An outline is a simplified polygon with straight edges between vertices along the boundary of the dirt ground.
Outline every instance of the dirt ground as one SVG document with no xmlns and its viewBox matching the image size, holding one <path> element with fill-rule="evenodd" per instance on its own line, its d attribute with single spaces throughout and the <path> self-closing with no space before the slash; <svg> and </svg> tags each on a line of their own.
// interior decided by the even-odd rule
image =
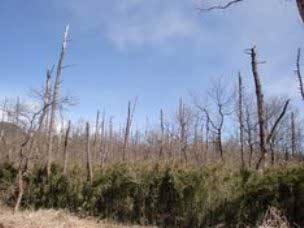
<svg viewBox="0 0 304 228">
<path fill-rule="evenodd" d="M 81 219 L 75 216 L 69 214 L 64 211 L 47 210 L 31 211 L 27 210 L 27 211 L 20 212 L 13 214 L 10 208 L 1 207 L 0 210 L 0 228 L 98 228 L 120 228 L 127 227 L 142 228 L 142 226 L 123 225 L 111 223 L 104 221 L 98 221 L 95 219 Z"/>
</svg>

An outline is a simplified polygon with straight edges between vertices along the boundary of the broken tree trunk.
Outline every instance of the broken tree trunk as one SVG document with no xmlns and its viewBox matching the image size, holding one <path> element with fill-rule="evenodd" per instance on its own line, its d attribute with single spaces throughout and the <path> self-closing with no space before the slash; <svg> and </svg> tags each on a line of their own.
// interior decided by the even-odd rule
<svg viewBox="0 0 304 228">
<path fill-rule="evenodd" d="M 56 116 L 58 101 L 60 82 L 61 84 L 61 77 L 64 59 L 66 52 L 68 37 L 69 26 L 66 26 L 62 45 L 57 67 L 57 71 L 56 76 L 53 92 L 50 121 L 48 137 L 48 146 L 47 167 L 47 175 L 50 176 L 51 172 L 51 168 L 53 157 L 52 158 L 53 142 L 56 125 Z"/>
<path fill-rule="evenodd" d="M 256 98 L 257 102 L 258 116 L 259 132 L 259 136 L 260 152 L 261 154 L 259 159 L 256 165 L 256 169 L 259 169 L 263 160 L 266 164 L 267 157 L 266 140 L 266 136 L 265 131 L 266 133 L 265 124 L 265 112 L 264 95 L 263 95 L 261 83 L 257 67 L 257 58 L 256 49 L 254 46 L 251 50 L 251 60 L 252 70 L 255 86 Z"/>
</svg>

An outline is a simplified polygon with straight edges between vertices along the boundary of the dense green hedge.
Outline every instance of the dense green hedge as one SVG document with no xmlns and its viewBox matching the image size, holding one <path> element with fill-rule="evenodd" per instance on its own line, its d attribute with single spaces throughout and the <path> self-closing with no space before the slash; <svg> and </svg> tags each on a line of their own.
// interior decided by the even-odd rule
<svg viewBox="0 0 304 228">
<path fill-rule="evenodd" d="M 171 166 L 129 166 L 125 164 L 120 164 L 101 170 L 96 170 L 93 184 L 86 183 L 85 176 L 79 173 L 79 168 L 75 167 L 70 173 L 68 177 L 62 175 L 62 169 L 52 166 L 52 176 L 48 179 L 44 168 L 37 167 L 25 177 L 25 192 L 22 203 L 22 207 L 47 208 L 64 208 L 75 213 L 113 219 L 122 222 L 163 225 L 175 227 L 212 227 L 218 224 L 223 224 L 227 227 L 236 227 L 236 225 L 249 225 L 253 227 L 259 223 L 269 206 L 276 206 L 286 214 L 290 222 L 303 226 L 304 216 L 304 167 L 298 166 L 286 168 L 269 169 L 262 174 L 252 171 L 235 172 L 221 167 L 195 168 L 179 168 Z M 7 164 L 0 167 L 0 187 L 3 199 L 7 204 L 13 204 L 16 199 L 12 188 L 16 174 L 15 168 Z"/>
</svg>

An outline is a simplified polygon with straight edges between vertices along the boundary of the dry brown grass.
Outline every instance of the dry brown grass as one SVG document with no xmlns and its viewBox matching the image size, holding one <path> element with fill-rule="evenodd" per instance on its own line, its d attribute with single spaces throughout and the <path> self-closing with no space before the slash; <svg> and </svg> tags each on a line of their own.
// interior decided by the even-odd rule
<svg viewBox="0 0 304 228">
<path fill-rule="evenodd" d="M 95 219 L 81 219 L 75 216 L 69 214 L 64 211 L 48 210 L 44 210 L 32 211 L 28 210 L 14 214 L 10 208 L 1 207 L 0 212 L 0 228 L 98 228 L 116 228 L 131 227 L 135 227 L 139 228 L 141 226 L 124 225 L 116 224 L 105 221 L 99 221 Z"/>
</svg>

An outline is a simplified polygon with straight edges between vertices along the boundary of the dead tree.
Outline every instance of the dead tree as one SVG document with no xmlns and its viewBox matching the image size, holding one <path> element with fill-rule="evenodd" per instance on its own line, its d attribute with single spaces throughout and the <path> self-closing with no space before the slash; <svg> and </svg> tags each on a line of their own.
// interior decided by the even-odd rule
<svg viewBox="0 0 304 228">
<path fill-rule="evenodd" d="M 165 131 L 164 118 L 163 110 L 161 108 L 160 113 L 160 122 L 161 134 L 160 145 L 159 158 L 160 160 L 163 156 L 164 144 Z"/>
<path fill-rule="evenodd" d="M 238 90 L 239 98 L 238 106 L 239 116 L 239 120 L 240 142 L 240 146 L 241 160 L 241 164 L 242 170 L 245 166 L 244 157 L 244 131 L 243 114 L 243 91 L 242 78 L 240 72 L 238 78 L 238 84 L 239 86 Z"/>
<path fill-rule="evenodd" d="M 50 121 L 48 137 L 48 145 L 47 166 L 47 175 L 50 176 L 51 172 L 51 167 L 53 158 L 52 154 L 53 146 L 53 141 L 55 132 L 56 124 L 56 115 L 59 96 L 59 87 L 60 87 L 62 71 L 67 47 L 68 37 L 69 26 L 66 26 L 64 34 L 63 41 L 59 58 L 57 66 L 57 70 L 55 82 L 53 92 L 52 100 Z"/>
<path fill-rule="evenodd" d="M 92 185 L 93 181 L 93 176 L 92 163 L 91 158 L 90 141 L 90 126 L 88 121 L 86 124 L 86 160 L 87 176 L 87 181 L 89 181 Z"/>
<path fill-rule="evenodd" d="M 48 69 L 46 75 L 45 89 L 44 94 L 44 105 L 48 105 L 50 103 L 51 95 L 51 71 L 53 71 Z M 49 121 L 49 110 L 46 110 L 46 113 L 43 122 L 46 122 L 43 124 L 44 130 L 47 130 Z"/>
<path fill-rule="evenodd" d="M 100 167 L 102 167 L 104 165 L 106 157 L 106 139 L 105 118 L 106 118 L 105 116 L 105 112 L 103 112 L 102 116 L 101 127 L 100 142 L 100 146 L 99 150 L 100 154 Z M 112 131 L 112 130 L 113 129 L 109 130 Z M 111 125 L 110 127 L 112 127 Z"/>
<path fill-rule="evenodd" d="M 223 85 L 221 77 L 215 82 L 214 80 L 213 86 L 208 94 L 211 99 L 213 104 L 208 108 L 199 104 L 195 102 L 196 107 L 205 115 L 207 132 L 206 139 L 208 142 L 209 135 L 209 131 L 215 135 L 216 141 L 216 148 L 219 153 L 221 160 L 224 160 L 224 152 L 222 140 L 222 136 L 225 119 L 232 113 L 231 107 L 231 103 L 233 96 L 227 91 L 227 87 Z"/>
<path fill-rule="evenodd" d="M 24 192 L 24 180 L 23 180 L 25 175 L 28 170 L 28 163 L 30 159 L 34 159 L 32 157 L 32 147 L 28 147 L 29 143 L 33 140 L 34 140 L 38 133 L 37 126 L 41 126 L 42 125 L 41 118 L 38 118 L 39 115 L 43 115 L 49 107 L 49 103 L 47 106 L 43 106 L 40 110 L 34 113 L 33 113 L 32 117 L 28 117 L 26 118 L 30 120 L 29 126 L 26 132 L 25 133 L 24 138 L 19 146 L 18 156 L 18 160 L 17 171 L 18 169 L 16 180 L 16 187 L 17 199 L 15 203 L 14 210 L 14 212 L 18 211 Z M 37 118 L 38 119 L 39 119 L 38 123 L 36 123 Z"/>
<path fill-rule="evenodd" d="M 247 142 L 249 149 L 249 153 L 248 164 L 251 169 L 252 164 L 252 160 L 254 148 L 254 143 L 255 143 L 253 139 L 254 127 L 252 123 L 251 118 L 250 108 L 248 104 L 246 106 L 246 118 L 245 122 L 246 124 L 246 128 L 244 128 L 247 134 Z"/>
<path fill-rule="evenodd" d="M 299 88 L 302 99 L 304 100 L 304 90 L 303 81 L 301 73 L 300 60 L 301 62 L 301 50 L 299 47 L 297 55 L 296 68 L 296 72 L 299 84 Z"/>
<path fill-rule="evenodd" d="M 188 162 L 187 149 L 187 132 L 186 134 L 187 129 L 188 119 L 189 117 L 184 103 L 181 97 L 179 104 L 178 122 L 179 124 L 179 141 L 180 151 L 181 153 L 184 157 L 186 163 Z"/>
<path fill-rule="evenodd" d="M 266 167 L 267 163 L 267 146 L 272 138 L 277 127 L 284 116 L 287 110 L 290 100 L 286 101 L 282 111 L 279 116 L 274 123 L 273 127 L 271 128 L 270 133 L 269 133 L 266 138 L 266 125 L 265 108 L 264 97 L 261 84 L 260 77 L 258 73 L 257 65 L 258 65 L 257 59 L 256 48 L 254 47 L 250 50 L 251 60 L 252 70 L 255 86 L 258 114 L 259 131 L 260 145 L 260 152 L 261 154 L 259 159 L 256 165 L 256 169 L 260 168 L 262 162 L 264 161 Z"/>
<path fill-rule="evenodd" d="M 128 106 L 127 117 L 126 125 L 124 135 L 123 148 L 122 153 L 123 151 L 123 161 L 126 161 L 126 154 L 127 152 L 129 139 L 130 135 L 131 127 L 135 110 L 137 101 L 137 99 L 134 100 L 133 107 L 131 101 L 128 102 Z"/>
<path fill-rule="evenodd" d="M 68 151 L 69 139 L 71 125 L 71 121 L 69 121 L 68 124 L 65 135 L 64 146 L 64 154 L 65 158 L 64 163 L 64 167 L 63 174 L 66 175 L 67 173 L 67 169 L 69 157 Z"/>
<path fill-rule="evenodd" d="M 261 153 L 259 160 L 256 165 L 256 169 L 259 169 L 262 162 L 266 160 L 267 151 L 266 146 L 266 138 L 265 113 L 265 108 L 264 97 L 261 84 L 260 77 L 258 73 L 257 64 L 258 66 L 257 58 L 256 49 L 254 46 L 251 50 L 251 62 L 252 70 L 255 86 L 256 99 L 257 103 L 258 114 L 259 134 L 260 153 Z"/>
<path fill-rule="evenodd" d="M 198 7 L 199 10 L 204 11 L 221 10 L 227 9 L 228 8 L 237 4 L 246 1 L 244 0 L 231 0 L 223 4 L 213 5 L 209 7 L 201 7 L 203 6 Z M 296 2 L 299 14 L 302 20 L 303 23 L 304 21 L 304 0 L 296 0 Z"/>
</svg>

